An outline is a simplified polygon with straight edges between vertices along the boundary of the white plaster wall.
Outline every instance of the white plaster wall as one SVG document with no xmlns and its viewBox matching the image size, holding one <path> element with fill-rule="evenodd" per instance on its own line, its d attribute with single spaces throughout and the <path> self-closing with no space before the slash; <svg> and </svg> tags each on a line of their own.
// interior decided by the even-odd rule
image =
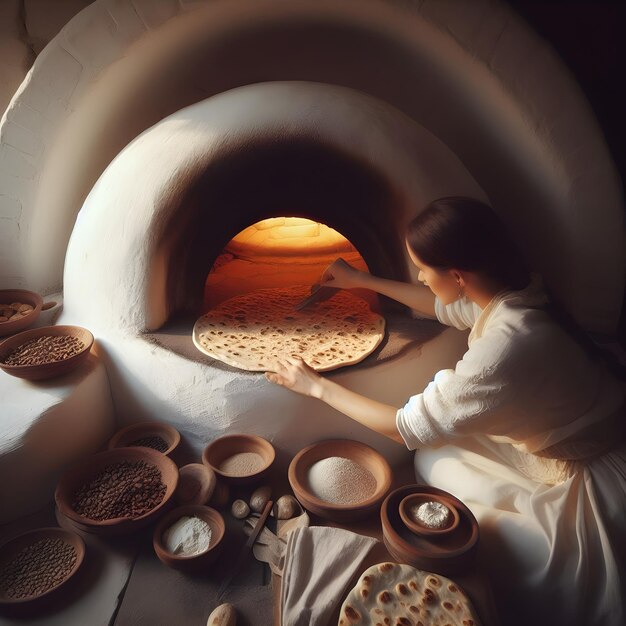
<svg viewBox="0 0 626 626">
<path fill-rule="evenodd" d="M 618 320 L 624 281 L 624 247 L 621 187 L 600 131 L 578 86 L 549 48 L 502 4 L 486 0 L 419 0 L 399 2 L 393 0 L 301 1 L 245 0 L 202 1 L 98 0 L 74 18 L 40 55 L 32 71 L 10 105 L 0 127 L 0 188 L 4 197 L 0 215 L 5 226 L 0 243 L 3 284 L 29 285 L 42 291 L 59 289 L 64 254 L 77 212 L 93 183 L 122 146 L 155 121 L 191 102 L 241 84 L 275 79 L 304 79 L 348 85 L 387 100 L 431 130 L 458 155 L 498 209 L 513 222 L 535 263 L 575 317 L 589 329 L 610 332 Z M 329 23 L 344 31 L 338 41 L 319 40 L 289 39 L 290 28 Z M 373 37 L 375 56 L 367 58 L 353 51 L 354 28 Z M 400 52 L 403 63 L 389 63 L 394 54 Z"/>
</svg>

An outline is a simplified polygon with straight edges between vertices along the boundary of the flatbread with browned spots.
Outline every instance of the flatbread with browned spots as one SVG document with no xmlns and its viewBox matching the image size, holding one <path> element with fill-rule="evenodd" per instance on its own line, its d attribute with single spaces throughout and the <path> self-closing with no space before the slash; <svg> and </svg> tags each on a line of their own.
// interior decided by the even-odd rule
<svg viewBox="0 0 626 626">
<path fill-rule="evenodd" d="M 379 626 L 481 626 L 469 599 L 454 581 L 437 574 L 429 573 L 409 566 L 392 563 L 381 563 L 368 568 L 361 576 L 355 587 L 351 590 L 342 606 L 338 626 L 366 625 Z"/>
<path fill-rule="evenodd" d="M 331 298 L 297 311 L 293 307 L 310 293 L 307 286 L 263 289 L 237 296 L 223 302 L 198 319 L 193 330 L 193 341 L 200 351 L 231 366 L 250 371 L 272 371 L 278 359 L 299 354 L 314 370 L 325 371 L 360 362 L 375 350 L 384 337 L 385 319 L 371 310 L 367 302 L 348 291 L 339 291 Z"/>
</svg>

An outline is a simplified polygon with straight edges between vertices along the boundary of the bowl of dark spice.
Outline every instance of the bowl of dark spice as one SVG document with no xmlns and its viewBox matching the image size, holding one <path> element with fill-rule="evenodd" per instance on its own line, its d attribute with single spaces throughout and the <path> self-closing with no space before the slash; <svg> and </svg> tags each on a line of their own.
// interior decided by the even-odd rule
<svg viewBox="0 0 626 626">
<path fill-rule="evenodd" d="M 374 449 L 358 441 L 346 440 L 326 440 L 304 448 L 291 461 L 288 472 L 289 481 L 296 497 L 305 509 L 320 517 L 340 522 L 351 521 L 366 517 L 377 510 L 391 485 L 392 477 L 391 469 L 385 458 Z"/>
<path fill-rule="evenodd" d="M 59 528 L 40 528 L 20 535 L 10 540 L 0 547 L 0 607 L 16 607 L 24 604 L 39 603 L 54 594 L 56 596 L 60 590 L 76 572 L 83 561 L 85 550 L 84 542 L 78 534 Z"/>
<path fill-rule="evenodd" d="M 31 380 L 39 380 L 51 378 L 65 374 L 77 368 L 88 358 L 94 339 L 90 331 L 82 327 L 61 325 L 37 328 L 19 333 L 4 340 L 0 345 L 0 368 L 8 374 L 21 378 Z"/>
<path fill-rule="evenodd" d="M 275 450 L 271 443 L 265 439 L 256 435 L 240 434 L 222 436 L 209 443 L 203 451 L 202 462 L 211 469 L 226 482 L 232 485 L 250 485 L 257 482 L 266 475 L 275 458 Z"/>
<path fill-rule="evenodd" d="M 133 424 L 121 429 L 113 435 L 108 444 L 108 449 L 139 446 L 154 449 L 166 455 L 170 455 L 179 445 L 181 438 L 179 432 L 171 425 L 159 422 L 143 422 Z"/>
<path fill-rule="evenodd" d="M 147 525 L 165 511 L 178 485 L 178 468 L 170 458 L 150 448 L 137 447 L 118 448 L 94 455 L 65 472 L 58 483 L 55 493 L 55 501 L 60 513 L 69 519 L 76 528 L 89 533 L 112 535 L 128 533 Z"/>
<path fill-rule="evenodd" d="M 211 507 L 199 505 L 184 505 L 171 510 L 161 518 L 153 533 L 153 547 L 158 558 L 165 564 L 176 569 L 188 571 L 198 571 L 216 559 L 221 549 L 225 531 L 225 521 L 221 514 Z"/>
</svg>

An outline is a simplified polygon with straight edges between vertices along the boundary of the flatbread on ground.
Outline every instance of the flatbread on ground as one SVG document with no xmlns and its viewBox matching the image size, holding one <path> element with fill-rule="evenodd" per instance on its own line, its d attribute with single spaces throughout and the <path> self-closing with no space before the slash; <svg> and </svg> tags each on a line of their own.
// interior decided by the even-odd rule
<svg viewBox="0 0 626 626">
<path fill-rule="evenodd" d="M 480 626 L 480 623 L 468 598 L 456 583 L 445 577 L 408 566 L 389 562 L 375 565 L 365 571 L 342 605 L 338 626 L 366 625 L 379 626 Z"/>
<path fill-rule="evenodd" d="M 257 290 L 226 300 L 197 320 L 193 330 L 193 341 L 197 348 L 207 355 L 238 368 L 250 371 L 264 371 L 273 370 L 278 359 L 299 354 L 314 370 L 325 371 L 360 362 L 375 350 L 384 337 L 385 319 L 371 310 L 367 302 L 347 291 L 339 291 L 328 300 L 316 303 L 299 311 L 294 310 L 295 305 L 309 295 L 309 288 L 305 286 Z"/>
</svg>

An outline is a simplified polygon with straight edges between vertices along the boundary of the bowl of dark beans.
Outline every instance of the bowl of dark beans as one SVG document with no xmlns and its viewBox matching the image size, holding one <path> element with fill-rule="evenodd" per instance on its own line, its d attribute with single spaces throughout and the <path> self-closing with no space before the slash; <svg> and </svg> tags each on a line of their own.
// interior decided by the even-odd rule
<svg viewBox="0 0 626 626">
<path fill-rule="evenodd" d="M 177 447 L 181 440 L 179 432 L 171 425 L 159 422 L 140 422 L 125 427 L 115 433 L 109 441 L 108 445 L 108 449 L 139 446 L 154 449 L 166 455 L 170 455 Z"/>
<path fill-rule="evenodd" d="M 130 533 L 149 524 L 167 510 L 178 483 L 178 468 L 170 458 L 155 450 L 141 446 L 112 449 L 96 454 L 68 470 L 61 476 L 55 491 L 55 500 L 58 510 L 69 522 L 71 526 L 83 532 L 105 535 L 116 535 Z"/>
<path fill-rule="evenodd" d="M 21 332 L 6 339 L 0 344 L 0 368 L 7 373 L 14 376 L 30 380 L 39 380 L 51 378 L 67 373 L 83 364 L 89 356 L 94 339 L 92 333 L 87 329 L 76 326 L 59 325 L 38 328 Z"/>
<path fill-rule="evenodd" d="M 53 595 L 57 595 L 79 568 L 83 560 L 85 549 L 84 542 L 78 534 L 59 528 L 41 528 L 21 534 L 0 546 L 0 606 L 7 608 L 17 608 L 22 605 L 35 603 Z"/>
</svg>

